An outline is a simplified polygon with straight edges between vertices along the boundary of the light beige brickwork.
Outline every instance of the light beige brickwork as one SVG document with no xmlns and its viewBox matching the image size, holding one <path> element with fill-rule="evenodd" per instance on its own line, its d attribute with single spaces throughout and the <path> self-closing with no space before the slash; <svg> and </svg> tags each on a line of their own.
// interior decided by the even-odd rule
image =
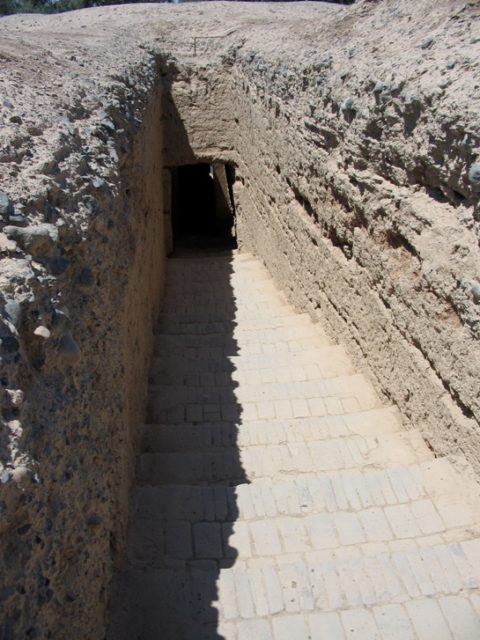
<svg viewBox="0 0 480 640">
<path fill-rule="evenodd" d="M 324 640 L 478 640 L 480 636 L 480 490 L 466 464 L 460 460 L 436 459 L 417 432 L 403 430 L 400 412 L 380 400 L 366 378 L 355 371 L 343 347 L 331 343 L 324 332 L 304 314 L 296 314 L 276 291 L 260 262 L 247 255 L 235 253 L 223 256 L 174 258 L 169 261 L 166 304 L 159 326 L 151 378 L 149 409 L 132 508 L 129 559 L 118 583 L 112 639 L 129 639 Z"/>
</svg>

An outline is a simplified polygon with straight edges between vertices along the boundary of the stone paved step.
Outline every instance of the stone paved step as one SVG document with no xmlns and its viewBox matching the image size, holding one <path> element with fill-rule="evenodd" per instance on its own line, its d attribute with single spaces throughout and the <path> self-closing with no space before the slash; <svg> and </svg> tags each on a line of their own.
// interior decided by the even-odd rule
<svg viewBox="0 0 480 640">
<path fill-rule="evenodd" d="M 192 334 L 184 335 L 163 333 L 154 337 L 155 353 L 164 353 L 170 349 L 174 351 L 181 349 L 206 349 L 219 348 L 228 349 L 229 355 L 242 355 L 250 353 L 265 353 L 265 345 L 282 345 L 281 349 L 276 349 L 272 346 L 268 347 L 269 351 L 274 353 L 279 352 L 284 354 L 287 344 L 290 351 L 305 351 L 305 345 L 309 342 L 312 348 L 320 348 L 332 345 L 331 340 L 324 334 L 315 330 L 303 328 L 301 331 L 291 327 L 281 327 L 277 329 L 244 331 L 233 336 L 229 333 L 214 333 L 198 335 Z"/>
<path fill-rule="evenodd" d="M 183 385 L 162 385 L 150 387 L 147 416 L 149 422 L 165 423 L 188 422 L 246 421 L 262 419 L 286 419 L 294 417 L 321 417 L 327 415 L 337 415 L 376 408 L 381 404 L 372 386 L 361 374 L 299 382 L 254 384 L 242 385 L 234 388 L 230 386 L 218 387 L 187 387 Z"/>
<path fill-rule="evenodd" d="M 474 590 L 467 595 L 463 594 L 440 596 L 434 600 L 430 598 L 418 598 L 404 604 L 384 604 L 367 607 L 346 608 L 342 611 L 281 613 L 271 616 L 215 622 L 200 623 L 196 620 L 187 621 L 182 620 L 176 628 L 163 625 L 162 639 L 167 640 L 195 640 L 199 638 L 233 640 L 249 640 L 253 638 L 260 640 L 346 640 L 350 638 L 365 640 L 430 640 L 434 639 L 451 640 L 477 640 L 480 616 L 478 601 L 480 597 L 478 591 Z M 137 625 L 142 628 L 141 640 L 158 640 L 159 614 L 145 616 Z M 122 635 L 126 631 L 124 626 L 116 636 L 116 640 L 130 640 L 131 635 Z"/>
<path fill-rule="evenodd" d="M 303 373 L 307 374 L 307 379 L 347 375 L 353 371 L 352 365 L 343 348 L 336 345 L 329 345 L 319 348 L 315 348 L 298 352 L 265 353 L 252 355 L 229 355 L 218 349 L 212 350 L 184 349 L 178 348 L 174 350 L 168 349 L 165 353 L 154 358 L 151 376 L 154 381 L 160 376 L 166 377 L 168 382 L 173 383 L 167 376 L 171 373 L 175 375 L 182 374 L 186 376 L 195 374 L 197 380 L 199 375 L 206 376 L 210 373 L 229 373 L 231 377 L 221 379 L 220 385 L 237 381 L 236 372 L 249 372 L 246 381 L 252 380 L 256 375 L 255 382 L 262 383 L 261 377 L 266 369 L 277 371 L 274 380 L 281 382 L 286 381 L 294 381 L 292 372 L 292 380 L 288 380 L 288 372 L 302 371 L 296 377 L 303 379 Z M 218 386 L 219 380 L 209 378 L 213 386 Z"/>
<path fill-rule="evenodd" d="M 117 581 L 115 628 L 108 640 L 252 640 L 480 640 L 480 488 L 470 467 L 460 459 L 435 459 L 417 431 L 403 431 L 398 411 L 381 403 L 368 379 L 355 373 L 347 354 L 304 314 L 296 314 L 274 286 L 264 267 L 251 257 L 235 253 L 230 256 L 174 259 L 168 262 L 165 307 L 160 318 L 151 381 L 149 407 L 132 506 L 126 569 Z"/>
<path fill-rule="evenodd" d="M 205 288 L 214 283 L 216 290 L 221 284 L 228 283 L 230 286 L 230 291 L 235 291 L 235 284 L 249 282 L 252 290 L 254 290 L 260 286 L 269 286 L 276 295 L 282 294 L 276 288 L 268 274 L 268 272 L 263 266 L 250 264 L 251 265 L 235 265 L 235 269 L 229 269 L 230 264 L 220 263 L 215 265 L 211 264 L 206 269 L 204 263 L 200 263 L 195 274 L 191 273 L 191 265 L 187 265 L 168 263 L 168 267 L 167 288 L 170 287 L 173 295 L 180 291 L 201 287 Z"/>
<path fill-rule="evenodd" d="M 240 343 L 229 335 L 203 335 L 199 336 L 157 335 L 154 339 L 155 356 L 189 350 L 194 354 L 200 354 L 196 357 L 202 357 L 206 359 L 213 356 L 218 359 L 230 356 L 276 353 L 297 352 L 307 351 L 332 345 L 330 338 L 320 332 L 316 333 L 315 337 L 294 336 L 278 340 L 272 331 L 270 335 L 266 334 L 262 340 L 259 333 L 256 340 Z"/>
<path fill-rule="evenodd" d="M 160 486 L 140 486 L 136 489 L 133 507 L 136 518 L 158 520 L 178 520 L 192 522 L 232 522 L 238 520 L 248 521 L 279 516 L 300 516 L 316 514 L 328 514 L 340 511 L 356 512 L 376 507 L 382 508 L 394 505 L 407 505 L 413 501 L 425 500 L 434 501 L 435 508 L 447 528 L 466 527 L 480 518 L 480 486 L 474 481 L 472 469 L 458 462 L 455 466 L 445 459 L 435 459 L 407 466 L 393 466 L 386 469 L 305 474 L 275 482 L 265 479 L 236 486 L 193 486 L 184 484 Z"/>
<path fill-rule="evenodd" d="M 355 372 L 350 360 L 342 347 L 335 345 L 301 353 L 301 356 L 288 353 L 275 354 L 246 357 L 232 356 L 223 362 L 207 361 L 207 365 L 214 364 L 219 371 L 213 372 L 205 371 L 205 362 L 190 360 L 187 365 L 184 352 L 178 351 L 178 357 L 171 358 L 167 367 L 165 358 L 159 357 L 154 361 L 150 375 L 151 385 L 169 384 L 174 385 L 220 387 L 229 386 L 233 388 L 239 385 L 295 382 L 310 381 L 353 374 Z"/>
<path fill-rule="evenodd" d="M 176 300 L 183 294 L 190 294 L 194 295 L 201 293 L 212 299 L 218 293 L 230 297 L 236 297 L 242 294 L 242 289 L 247 286 L 249 290 L 249 299 L 268 291 L 274 299 L 285 300 L 284 294 L 277 289 L 265 270 L 259 269 L 246 269 L 241 273 L 225 273 L 220 269 L 210 274 L 199 273 L 197 278 L 193 279 L 187 278 L 184 273 L 170 273 L 167 280 L 165 287 L 170 299 Z"/>
<path fill-rule="evenodd" d="M 215 561 L 218 568 L 223 567 L 233 559 L 244 560 L 255 558 L 276 558 L 289 553 L 307 554 L 313 551 L 331 550 L 338 554 L 342 547 L 349 547 L 358 551 L 381 542 L 387 550 L 395 551 L 400 541 L 415 540 L 416 544 L 448 543 L 453 539 L 458 542 L 480 536 L 480 513 L 470 510 L 470 519 L 462 528 L 455 524 L 449 529 L 431 500 L 424 498 L 405 504 L 372 507 L 355 512 L 345 511 L 336 511 L 332 513 L 314 513 L 297 516 L 287 516 L 277 515 L 249 520 L 237 519 L 233 521 L 220 522 L 179 520 L 156 517 L 137 517 L 131 528 L 130 562 L 136 565 L 149 567 L 166 568 L 185 566 L 196 566 L 197 561 Z"/>
<path fill-rule="evenodd" d="M 186 276 L 193 281 L 198 280 L 205 280 L 208 284 L 209 278 L 217 274 L 221 276 L 226 274 L 230 277 L 240 276 L 244 274 L 249 274 L 253 271 L 256 274 L 268 274 L 268 272 L 262 263 L 256 258 L 250 255 L 237 252 L 233 252 L 231 256 L 187 257 L 178 259 L 174 258 L 168 261 L 167 273 L 169 281 L 172 281 L 176 276 L 184 278 Z"/>
<path fill-rule="evenodd" d="M 172 319 L 176 315 L 179 322 L 188 322 L 197 321 L 205 323 L 216 322 L 227 322 L 229 332 L 236 326 L 242 326 L 246 329 L 258 319 L 266 326 L 276 325 L 279 319 L 288 317 L 293 325 L 294 320 L 299 314 L 293 313 L 291 307 L 281 298 L 273 300 L 268 295 L 254 299 L 250 298 L 245 304 L 233 297 L 219 301 L 216 297 L 205 298 L 205 295 L 196 297 L 194 306 L 190 305 L 189 295 L 179 297 L 173 301 L 168 310 L 164 310 L 159 319 Z"/>
<path fill-rule="evenodd" d="M 195 275 L 191 275 L 191 267 L 173 265 L 167 263 L 167 274 L 166 289 L 175 297 L 179 292 L 203 289 L 210 293 L 214 290 L 218 290 L 229 285 L 229 291 L 233 296 L 239 284 L 250 282 L 252 292 L 263 286 L 270 287 L 275 296 L 282 295 L 274 285 L 266 270 L 261 267 L 252 269 L 243 267 L 237 270 L 236 266 L 232 271 L 229 265 L 219 263 L 213 268 L 203 269 L 204 265 L 200 264 Z"/>
<path fill-rule="evenodd" d="M 286 303 L 271 307 L 263 303 L 239 308 L 234 300 L 227 305 L 221 304 L 213 304 L 206 305 L 201 301 L 197 302 L 196 306 L 189 306 L 188 300 L 178 299 L 175 304 L 162 311 L 159 320 L 159 327 L 163 324 L 169 328 L 177 323 L 181 325 L 199 323 L 203 326 L 214 324 L 223 324 L 227 331 L 231 331 L 236 327 L 243 327 L 245 331 L 251 328 L 265 328 L 279 326 L 284 322 L 290 327 L 298 323 L 304 327 L 304 321 L 298 320 L 306 314 L 295 314 Z M 200 331 L 194 328 L 193 333 Z"/>
<path fill-rule="evenodd" d="M 362 624 L 358 638 L 391 638 L 396 636 L 379 635 L 375 614 L 379 607 L 397 606 L 397 615 L 390 619 L 391 630 L 395 620 L 401 618 L 425 639 L 475 640 L 480 624 L 478 607 L 480 595 L 480 538 L 457 543 L 422 546 L 412 541 L 403 542 L 396 551 L 387 550 L 381 543 L 371 547 L 366 554 L 355 548 L 347 548 L 341 554 L 326 550 L 304 554 L 287 554 L 279 558 L 255 558 L 248 561 L 237 560 L 232 566 L 217 570 L 208 569 L 208 562 L 186 570 L 151 569 L 147 571 L 130 569 L 123 578 L 130 584 L 134 602 L 129 603 L 139 611 L 142 628 L 142 638 L 157 638 L 158 629 L 162 629 L 162 637 L 201 638 L 209 623 L 226 631 L 230 622 L 243 633 L 248 627 L 241 626 L 248 620 L 265 620 L 272 626 L 273 638 L 309 638 L 303 630 L 314 614 L 338 613 L 339 617 L 329 617 L 343 622 L 341 629 L 353 637 L 351 630 L 356 628 L 355 616 Z M 366 619 L 370 621 L 370 628 L 365 626 Z"/>
<path fill-rule="evenodd" d="M 188 319 L 180 321 L 177 314 L 172 313 L 168 315 L 162 314 L 158 323 L 156 333 L 162 333 L 183 335 L 187 335 L 229 333 L 250 334 L 251 331 L 285 328 L 296 329 L 301 329 L 312 325 L 312 322 L 308 314 L 297 314 L 293 316 L 290 314 L 275 317 L 271 314 L 260 316 L 251 314 L 251 317 L 246 316 L 250 321 L 241 323 L 229 321 L 207 322 L 200 322 Z"/>
<path fill-rule="evenodd" d="M 347 638 L 359 638 L 367 640 L 431 640 L 435 638 L 449 640 L 459 639 L 474 640 L 478 637 L 479 621 L 479 610 L 464 594 L 443 596 L 435 600 L 428 598 L 420 598 L 405 604 L 388 604 L 349 609 L 339 612 L 321 612 L 279 615 L 269 618 L 259 618 L 234 622 L 224 622 L 219 625 L 218 631 L 225 640 L 234 640 L 250 638 L 258 638 L 262 640 L 289 640 L 293 638 L 313 640 L 347 640 Z M 478 592 L 474 592 L 471 598 L 478 598 Z"/>
<path fill-rule="evenodd" d="M 244 422 L 183 423 L 158 425 L 154 424 L 146 425 L 144 433 L 144 452 L 151 452 L 193 450 L 205 450 L 217 447 L 236 446 L 240 449 L 246 446 L 315 441 L 355 435 L 370 436 L 396 432 L 401 429 L 401 416 L 394 407 L 382 407 L 378 409 L 336 416 L 326 416 L 318 418 L 293 418 L 281 420 L 263 420 Z"/>
<path fill-rule="evenodd" d="M 228 325 L 227 330 L 231 330 L 233 322 L 242 327 L 259 318 L 267 324 L 281 317 L 297 325 L 299 316 L 287 303 L 284 295 L 277 290 L 264 268 L 250 265 L 246 267 L 236 263 L 233 271 L 224 263 L 217 264 L 216 268 L 209 267 L 202 263 L 197 264 L 197 273 L 191 274 L 193 263 L 172 269 L 169 265 L 165 290 L 168 303 L 164 308 L 160 320 L 161 325 L 166 322 L 166 326 L 174 326 L 176 322 L 188 321 L 193 322 L 224 320 Z"/>
<path fill-rule="evenodd" d="M 170 453 L 145 453 L 140 456 L 138 475 L 139 481 L 146 484 L 184 483 L 189 484 L 239 484 L 246 481 L 266 477 L 280 479 L 286 475 L 320 472 L 359 468 L 374 465 L 379 468 L 397 464 L 409 464 L 431 459 L 431 454 L 420 435 L 414 431 L 365 437 L 360 436 L 346 437 L 308 443 L 289 443 L 280 445 L 254 446 L 246 447 L 240 451 L 235 447 L 225 447 L 206 452 L 191 451 Z"/>
<path fill-rule="evenodd" d="M 269 326 L 262 328 L 239 329 L 235 327 L 226 331 L 216 331 L 215 323 L 208 323 L 209 328 L 203 333 L 180 333 L 176 331 L 168 332 L 164 331 L 154 335 L 155 342 L 161 345 L 163 342 L 171 340 L 173 345 L 178 344 L 183 347 L 188 348 L 194 346 L 219 346 L 230 345 L 233 341 L 239 350 L 246 345 L 269 342 L 292 341 L 308 339 L 314 343 L 319 336 L 325 336 L 325 333 L 312 324 L 297 326 Z"/>
<path fill-rule="evenodd" d="M 259 291 L 255 296 L 249 297 L 246 301 L 241 303 L 242 307 L 241 312 L 237 309 L 241 301 L 233 296 L 221 296 L 221 290 L 213 293 L 202 293 L 187 295 L 180 295 L 173 299 L 169 307 L 171 313 L 178 313 L 181 319 L 189 317 L 192 313 L 192 305 L 197 305 L 201 308 L 194 313 L 199 314 L 200 310 L 218 313 L 219 317 L 225 321 L 229 319 L 233 322 L 240 318 L 258 313 L 266 319 L 272 316 L 292 314 L 291 310 L 281 296 L 273 297 L 269 291 Z"/>
</svg>

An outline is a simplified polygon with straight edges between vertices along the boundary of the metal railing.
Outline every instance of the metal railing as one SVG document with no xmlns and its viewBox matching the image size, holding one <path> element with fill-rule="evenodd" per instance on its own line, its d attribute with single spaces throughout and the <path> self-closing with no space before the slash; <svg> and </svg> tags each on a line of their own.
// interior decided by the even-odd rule
<svg viewBox="0 0 480 640">
<path fill-rule="evenodd" d="M 220 35 L 210 36 L 195 36 L 193 40 L 193 56 L 195 57 L 197 54 L 197 41 L 202 40 L 219 39 L 227 37 L 227 36 L 232 34 L 237 30 L 235 29 L 231 29 L 231 30 L 225 33 Z"/>
</svg>

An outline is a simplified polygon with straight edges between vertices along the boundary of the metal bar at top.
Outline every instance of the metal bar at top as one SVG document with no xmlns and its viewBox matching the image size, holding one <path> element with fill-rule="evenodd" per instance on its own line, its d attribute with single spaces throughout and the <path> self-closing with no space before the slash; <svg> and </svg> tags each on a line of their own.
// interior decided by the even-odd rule
<svg viewBox="0 0 480 640">
<path fill-rule="evenodd" d="M 196 56 L 196 52 L 197 50 L 196 46 L 197 40 L 206 39 L 218 39 L 226 37 L 231 34 L 235 32 L 236 28 L 231 30 L 221 35 L 209 36 L 195 36 L 193 40 L 194 47 L 193 55 Z"/>
</svg>

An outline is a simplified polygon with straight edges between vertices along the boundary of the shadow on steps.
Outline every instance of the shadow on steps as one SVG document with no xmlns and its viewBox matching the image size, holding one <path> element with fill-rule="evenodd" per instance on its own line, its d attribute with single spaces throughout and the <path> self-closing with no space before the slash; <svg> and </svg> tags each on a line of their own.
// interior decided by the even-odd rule
<svg viewBox="0 0 480 640">
<path fill-rule="evenodd" d="M 220 570 L 234 566 L 238 552 L 229 543 L 238 514 L 234 485 L 247 482 L 236 444 L 237 427 L 243 413 L 234 393 L 233 366 L 231 359 L 238 351 L 234 336 L 236 304 L 231 283 L 232 253 L 223 247 L 221 251 L 210 246 L 200 253 L 185 245 L 168 263 L 164 306 L 158 330 L 147 419 L 143 449 L 139 458 L 137 480 L 131 504 L 128 556 L 115 581 L 111 603 L 109 640 L 219 640 L 224 637 L 218 632 L 217 586 Z M 220 334 L 220 348 L 196 349 L 195 335 L 212 336 L 213 341 Z M 207 454 L 212 450 L 227 453 L 213 458 Z M 207 439 L 211 446 L 206 451 L 204 430 L 210 434 Z M 192 455 L 198 461 L 196 466 L 191 464 Z"/>
</svg>

